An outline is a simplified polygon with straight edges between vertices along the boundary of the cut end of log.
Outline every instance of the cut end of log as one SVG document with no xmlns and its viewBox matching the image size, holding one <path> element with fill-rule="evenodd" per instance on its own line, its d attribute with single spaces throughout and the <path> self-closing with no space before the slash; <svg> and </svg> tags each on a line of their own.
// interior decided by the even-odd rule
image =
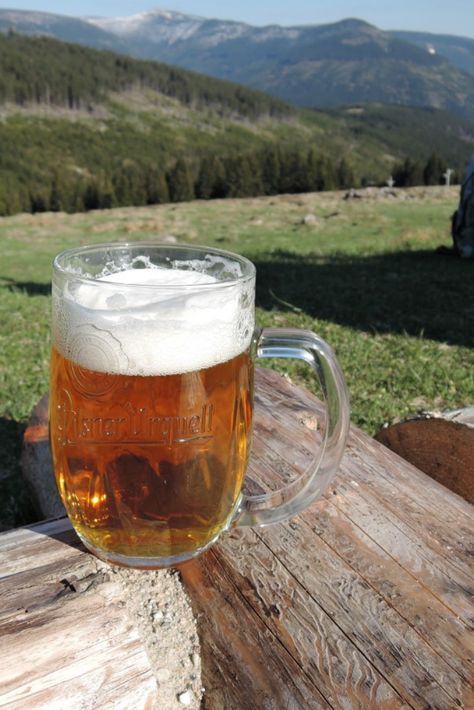
<svg viewBox="0 0 474 710">
<path fill-rule="evenodd" d="M 37 424 L 39 425 L 29 425 L 24 434 L 24 444 L 36 444 L 44 441 L 48 441 L 49 434 L 47 425 Z"/>
<path fill-rule="evenodd" d="M 374 438 L 427 474 L 437 481 L 462 497 L 470 503 L 474 503 L 474 408 L 467 409 L 430 417 L 416 418 L 392 425 L 379 431 Z"/>
<path fill-rule="evenodd" d="M 58 492 L 54 476 L 49 439 L 48 418 L 48 395 L 44 395 L 33 410 L 24 435 L 22 455 L 22 467 L 23 475 L 29 487 L 35 505 L 41 514 L 46 518 L 64 517 L 65 511 Z"/>
</svg>

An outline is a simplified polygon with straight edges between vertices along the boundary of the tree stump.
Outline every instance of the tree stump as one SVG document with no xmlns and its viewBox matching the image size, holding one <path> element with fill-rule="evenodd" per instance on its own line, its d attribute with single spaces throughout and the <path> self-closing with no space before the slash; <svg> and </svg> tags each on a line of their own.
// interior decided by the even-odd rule
<svg viewBox="0 0 474 710">
<path fill-rule="evenodd" d="M 451 490 L 464 498 L 470 503 L 474 503 L 474 407 L 468 408 L 442 414 L 433 414 L 409 419 L 384 428 L 376 434 L 375 439 Z"/>
</svg>

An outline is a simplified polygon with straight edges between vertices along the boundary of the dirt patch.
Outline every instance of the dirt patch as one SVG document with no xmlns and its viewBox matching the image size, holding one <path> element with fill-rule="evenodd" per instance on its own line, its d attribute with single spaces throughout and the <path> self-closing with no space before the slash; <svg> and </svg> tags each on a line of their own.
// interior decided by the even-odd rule
<svg viewBox="0 0 474 710">
<path fill-rule="evenodd" d="M 402 231 L 398 240 L 403 241 L 413 240 L 420 243 L 427 242 L 433 239 L 434 234 L 432 229 L 427 228 L 416 228 Z"/>
<path fill-rule="evenodd" d="M 176 571 L 170 570 L 145 571 L 116 568 L 109 568 L 119 580 L 124 589 L 124 598 L 127 609 L 137 628 L 148 656 L 157 681 L 158 692 L 155 709 L 178 710 L 185 707 L 195 710 L 199 709 L 203 692 L 201 681 L 201 663 L 197 630 L 190 603 Z"/>
</svg>

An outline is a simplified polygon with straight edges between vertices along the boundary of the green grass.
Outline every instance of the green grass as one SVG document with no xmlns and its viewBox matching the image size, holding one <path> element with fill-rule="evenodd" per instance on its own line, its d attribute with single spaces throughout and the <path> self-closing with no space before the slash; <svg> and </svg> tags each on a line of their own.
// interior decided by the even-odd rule
<svg viewBox="0 0 474 710">
<path fill-rule="evenodd" d="M 1 269 L 0 274 L 0 478 L 3 488 L 0 519 L 4 527 L 26 522 L 34 516 L 22 486 L 18 464 L 22 428 L 35 402 L 48 387 L 49 327 L 51 260 L 60 249 L 81 244 L 115 240 L 157 239 L 170 234 L 183 241 L 213 245 L 244 254 L 256 262 L 258 273 L 257 314 L 260 325 L 305 327 L 315 330 L 332 344 L 344 369 L 351 397 L 352 421 L 372 435 L 385 423 L 424 410 L 444 410 L 474 403 L 474 307 L 472 299 L 473 263 L 435 252 L 438 245 L 450 246 L 449 220 L 458 200 L 458 189 L 416 188 L 403 193 L 407 199 L 344 200 L 342 192 L 243 200 L 214 201 L 143 208 L 128 208 L 84 214 L 18 215 L 0 220 Z M 308 387 L 313 387 L 310 374 L 304 365 L 278 362 L 274 365 Z M 309 214 L 317 216 L 316 224 L 306 225 L 302 219 Z"/>
</svg>

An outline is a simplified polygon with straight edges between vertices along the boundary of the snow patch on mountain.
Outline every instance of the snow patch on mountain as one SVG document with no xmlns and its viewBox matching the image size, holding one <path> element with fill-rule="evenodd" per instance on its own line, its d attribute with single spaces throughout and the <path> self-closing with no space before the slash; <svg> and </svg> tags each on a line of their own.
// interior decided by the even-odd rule
<svg viewBox="0 0 474 710">
<path fill-rule="evenodd" d="M 149 39 L 166 41 L 171 43 L 178 40 L 187 39 L 204 23 L 205 19 L 195 16 L 164 10 L 157 9 L 125 17 L 96 18 L 92 17 L 87 18 L 88 22 L 105 31 L 109 31 L 118 36 L 123 37 L 134 35 Z"/>
<path fill-rule="evenodd" d="M 302 32 L 301 28 L 292 27 L 294 28 L 288 28 L 276 25 L 263 27 L 253 34 L 251 39 L 255 42 L 264 42 L 279 39 L 298 39 Z"/>
</svg>

